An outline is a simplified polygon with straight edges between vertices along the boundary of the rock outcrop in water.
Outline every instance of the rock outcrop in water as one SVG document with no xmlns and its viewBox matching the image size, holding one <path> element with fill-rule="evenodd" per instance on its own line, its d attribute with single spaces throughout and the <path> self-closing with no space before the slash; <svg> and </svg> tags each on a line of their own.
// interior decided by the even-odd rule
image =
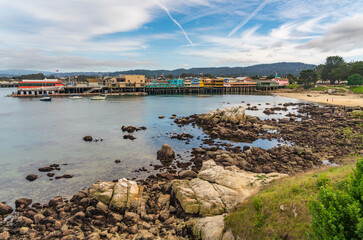
<svg viewBox="0 0 363 240">
<path fill-rule="evenodd" d="M 145 130 L 148 129 L 144 126 L 140 127 L 130 126 L 122 126 L 121 129 L 123 132 L 133 133 L 135 131 Z"/>
<path fill-rule="evenodd" d="M 234 107 L 230 108 L 218 109 L 215 111 L 211 111 L 200 115 L 200 118 L 206 121 L 208 121 L 212 123 L 217 123 L 222 122 L 231 123 L 235 124 L 244 123 L 246 119 L 245 111 L 246 109 L 242 107 Z"/>
<path fill-rule="evenodd" d="M 83 140 L 86 141 L 92 142 L 93 138 L 92 136 L 85 136 L 84 135 Z"/>
<path fill-rule="evenodd" d="M 173 150 L 172 146 L 168 145 L 169 144 L 164 144 L 161 149 L 157 152 L 157 159 L 161 161 L 163 165 L 169 165 L 175 157 L 175 152 Z"/>
<path fill-rule="evenodd" d="M 37 179 L 38 177 L 38 176 L 34 174 L 30 174 L 26 176 L 26 180 L 31 181 L 33 181 Z"/>
</svg>

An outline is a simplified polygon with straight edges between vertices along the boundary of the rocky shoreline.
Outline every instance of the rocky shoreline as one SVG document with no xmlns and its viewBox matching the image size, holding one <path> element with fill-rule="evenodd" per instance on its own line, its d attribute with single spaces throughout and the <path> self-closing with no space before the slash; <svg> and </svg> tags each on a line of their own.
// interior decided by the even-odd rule
<svg viewBox="0 0 363 240">
<path fill-rule="evenodd" d="M 331 108 L 312 104 L 299 104 L 290 103 L 265 109 L 268 112 L 285 112 L 290 105 L 298 108 L 298 114 L 287 113 L 285 118 L 264 120 L 246 115 L 243 107 L 235 107 L 228 109 L 220 109 L 203 114 L 173 119 L 179 127 L 189 124 L 200 127 L 210 138 L 204 141 L 207 146 L 192 149 L 192 157 L 186 162 L 175 160 L 175 154 L 170 146 L 163 146 L 157 155 L 162 164 L 154 167 L 160 172 L 143 180 L 133 181 L 126 179 L 119 179 L 112 182 L 100 181 L 94 184 L 86 191 L 80 191 L 68 201 L 59 196 L 45 204 L 33 203 L 31 199 L 17 199 L 15 211 L 4 203 L 0 203 L 0 239 L 133 239 L 234 239 L 233 234 L 224 228 L 224 215 L 233 207 L 255 193 L 270 181 L 320 166 L 323 159 L 340 164 L 348 154 L 362 154 L 363 138 L 362 120 L 351 113 L 362 108 L 352 107 L 335 107 L 335 113 L 331 114 Z M 266 150 L 258 147 L 241 147 L 214 141 L 218 138 L 236 142 L 252 142 L 258 139 L 276 139 L 286 144 Z M 187 142 L 195 136 L 184 133 L 171 137 Z M 123 126 L 123 131 L 130 133 L 144 129 Z M 249 108 L 256 109 L 256 105 Z"/>
</svg>

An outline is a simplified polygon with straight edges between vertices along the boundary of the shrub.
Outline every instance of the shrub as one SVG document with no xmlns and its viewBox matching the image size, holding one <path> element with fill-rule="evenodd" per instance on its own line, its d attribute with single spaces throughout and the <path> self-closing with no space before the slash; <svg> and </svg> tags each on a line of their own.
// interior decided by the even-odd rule
<svg viewBox="0 0 363 240">
<path fill-rule="evenodd" d="M 295 84 L 291 84 L 285 87 L 287 89 L 295 89 L 299 87 L 299 85 Z"/>
<path fill-rule="evenodd" d="M 312 216 L 311 227 L 312 232 L 309 236 L 313 239 L 363 239 L 363 167 L 363 158 L 356 162 L 356 169 L 349 182 L 346 182 L 346 187 L 341 190 L 334 190 L 330 187 L 325 187 L 326 185 L 322 183 L 318 196 L 318 200 L 309 202 L 309 209 Z"/>
<path fill-rule="evenodd" d="M 347 80 L 348 83 L 346 84 L 351 85 L 363 85 L 363 78 L 360 74 L 356 73 L 351 75 L 350 75 Z"/>
<path fill-rule="evenodd" d="M 322 187 L 327 186 L 330 180 L 326 175 L 327 174 L 322 174 L 318 177 L 317 181 L 317 185 L 319 188 Z"/>
</svg>

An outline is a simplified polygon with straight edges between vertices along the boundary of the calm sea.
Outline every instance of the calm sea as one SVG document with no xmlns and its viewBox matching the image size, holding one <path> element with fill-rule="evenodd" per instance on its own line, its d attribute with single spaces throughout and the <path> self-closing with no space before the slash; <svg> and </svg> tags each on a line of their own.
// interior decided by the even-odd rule
<svg viewBox="0 0 363 240">
<path fill-rule="evenodd" d="M 270 107 L 279 103 L 292 102 L 300 102 L 299 100 L 263 95 L 183 95 L 131 97 L 116 97 L 108 98 L 104 101 L 92 101 L 88 98 L 75 100 L 66 98 L 53 98 L 52 102 L 42 102 L 35 98 L 10 98 L 5 96 L 11 93 L 15 89 L 0 89 L 0 201 L 5 201 L 12 205 L 15 199 L 22 197 L 27 197 L 43 203 L 58 195 L 69 196 L 99 180 L 105 180 L 109 181 L 123 177 L 132 178 L 136 177 L 143 178 L 151 173 L 137 173 L 133 171 L 144 166 L 148 171 L 153 169 L 150 164 L 158 164 L 156 153 L 164 143 L 169 143 L 186 161 L 190 157 L 189 152 L 192 147 L 198 147 L 202 142 L 195 137 L 188 146 L 183 142 L 176 139 L 171 139 L 167 133 L 180 132 L 188 132 L 203 139 L 203 134 L 200 129 L 189 127 L 178 128 L 169 117 L 173 114 L 180 116 L 186 116 L 196 113 L 201 113 L 223 107 L 254 105 L 261 104 L 258 111 L 247 111 L 247 114 L 258 116 L 262 118 L 271 118 L 284 117 L 285 112 L 280 115 L 273 115 L 267 116 L 262 113 L 263 108 Z M 48 166 L 54 163 L 61 164 L 61 171 L 55 171 L 56 175 L 67 174 L 75 175 L 70 179 L 63 179 L 50 181 L 46 174 L 38 172 L 39 167 Z M 136 132 L 134 135 L 137 139 L 133 141 L 123 139 L 123 134 L 120 129 L 122 125 L 146 126 L 148 130 Z M 259 140 L 251 144 L 237 144 L 259 146 L 267 149 L 277 145 L 277 141 Z M 82 137 L 88 135 L 95 137 L 103 137 L 104 142 L 83 142 Z M 29 182 L 24 178 L 31 173 L 37 174 L 40 178 L 33 182 Z M 121 164 L 115 164 L 114 159 L 121 159 Z M 164 115 L 166 119 L 158 119 L 158 115 Z M 271 102 L 270 106 L 265 105 Z"/>
</svg>

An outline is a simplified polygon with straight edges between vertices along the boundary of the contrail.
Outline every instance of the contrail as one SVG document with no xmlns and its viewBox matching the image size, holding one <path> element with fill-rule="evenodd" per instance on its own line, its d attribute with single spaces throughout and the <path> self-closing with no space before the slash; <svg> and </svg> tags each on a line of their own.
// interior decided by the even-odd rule
<svg viewBox="0 0 363 240">
<path fill-rule="evenodd" d="M 159 6 L 166 12 L 171 20 L 181 29 L 185 36 L 188 42 L 194 47 L 195 45 L 190 39 L 187 34 L 182 27 L 171 15 L 168 9 L 159 2 Z"/>
<path fill-rule="evenodd" d="M 265 7 L 268 1 L 269 0 L 266 0 L 260 4 L 248 17 L 233 29 L 228 35 L 229 38 L 231 36 L 246 24 L 258 13 Z"/>
</svg>

